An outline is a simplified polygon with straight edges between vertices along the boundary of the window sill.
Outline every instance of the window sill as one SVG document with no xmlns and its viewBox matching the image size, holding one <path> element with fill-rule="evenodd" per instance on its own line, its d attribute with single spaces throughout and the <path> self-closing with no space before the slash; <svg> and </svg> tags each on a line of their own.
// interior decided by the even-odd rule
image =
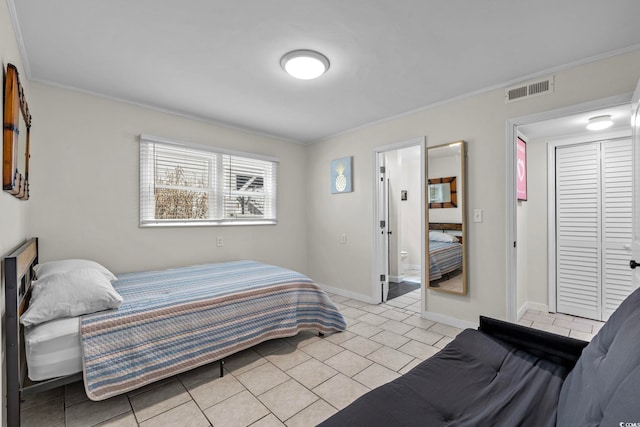
<svg viewBox="0 0 640 427">
<path fill-rule="evenodd" d="M 223 226 L 221 227 L 233 226 L 254 226 L 273 225 L 277 225 L 277 220 L 238 220 L 234 221 L 186 221 L 148 222 L 139 222 L 139 228 L 156 228 L 179 227 L 216 227 Z"/>
</svg>

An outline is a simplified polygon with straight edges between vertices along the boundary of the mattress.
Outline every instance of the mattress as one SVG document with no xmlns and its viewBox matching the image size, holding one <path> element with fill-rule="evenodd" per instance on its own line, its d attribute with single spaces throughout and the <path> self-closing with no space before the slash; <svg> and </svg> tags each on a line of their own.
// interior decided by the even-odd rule
<svg viewBox="0 0 640 427">
<path fill-rule="evenodd" d="M 27 328 L 24 333 L 25 350 L 28 368 L 28 377 L 33 381 L 40 381 L 61 376 L 74 374 L 82 371 L 82 356 L 80 330 L 80 317 L 58 319 Z"/>
<path fill-rule="evenodd" d="M 462 264 L 462 244 L 455 242 L 451 243 L 431 240 L 429 243 L 430 269 L 429 280 L 431 281 L 440 279 L 446 274 L 461 268 Z"/>
<path fill-rule="evenodd" d="M 209 264 L 168 270 L 122 274 L 112 284 L 124 300 L 120 308 L 82 316 L 81 325 L 84 379 L 87 396 L 92 400 L 101 400 L 124 393 L 161 379 L 213 362 L 270 339 L 293 336 L 303 329 L 324 333 L 343 331 L 346 327 L 344 319 L 327 295 L 307 277 L 291 270 L 252 261 L 236 261 L 219 264 Z"/>
</svg>

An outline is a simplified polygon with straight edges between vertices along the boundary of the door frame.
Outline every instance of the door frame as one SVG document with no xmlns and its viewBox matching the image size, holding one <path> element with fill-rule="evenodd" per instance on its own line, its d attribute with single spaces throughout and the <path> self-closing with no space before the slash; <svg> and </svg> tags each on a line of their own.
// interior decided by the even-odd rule
<svg viewBox="0 0 640 427">
<path fill-rule="evenodd" d="M 634 269 L 633 276 L 633 284 L 636 288 L 640 287 L 640 269 L 631 265 L 635 261 L 639 260 L 640 256 L 640 79 L 631 100 L 632 109 L 631 116 L 632 140 L 632 186 L 634 199 L 632 213 L 633 217 L 632 228 L 632 250 L 630 264 L 630 268 Z"/>
<path fill-rule="evenodd" d="M 382 201 L 379 196 L 379 187 L 380 161 L 381 155 L 387 152 L 415 146 L 420 146 L 420 177 L 421 175 L 420 191 L 421 221 L 420 228 L 421 236 L 425 236 L 426 211 L 425 207 L 426 169 L 426 137 L 423 136 L 395 142 L 372 148 L 372 181 L 373 183 L 372 194 L 373 207 L 372 212 L 373 219 L 372 224 L 372 260 L 371 283 L 371 300 L 375 303 L 381 303 L 380 281 L 379 279 L 381 268 L 380 264 L 382 257 L 382 251 L 388 251 L 388 247 L 384 248 L 379 232 L 379 212 L 381 208 Z M 425 273 L 424 269 L 425 259 L 425 239 L 421 239 L 421 307 L 424 312 L 424 293 Z"/>
<path fill-rule="evenodd" d="M 505 184 L 506 231 L 505 235 L 506 259 L 506 269 L 505 273 L 506 283 L 506 321 L 516 322 L 518 309 L 517 302 L 517 203 L 516 186 L 517 172 L 515 167 L 517 154 L 515 149 L 519 126 L 531 124 L 538 122 L 620 105 L 631 103 L 632 93 L 627 93 L 574 105 L 524 116 L 509 119 L 505 121 Z"/>
</svg>

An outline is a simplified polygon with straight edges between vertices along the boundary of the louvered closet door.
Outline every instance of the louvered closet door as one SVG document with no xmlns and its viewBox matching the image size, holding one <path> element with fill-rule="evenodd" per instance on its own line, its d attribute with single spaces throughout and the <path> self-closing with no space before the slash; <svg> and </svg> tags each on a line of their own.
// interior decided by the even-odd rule
<svg viewBox="0 0 640 427">
<path fill-rule="evenodd" d="M 574 146 L 556 148 L 556 256 L 557 264 L 556 268 L 557 312 L 597 319 L 601 319 L 601 264 L 600 255 L 601 251 L 600 218 L 600 152 L 598 144 L 586 144 Z"/>
<path fill-rule="evenodd" d="M 632 231 L 632 158 L 631 139 L 625 140 L 609 141 L 602 144 L 602 168 L 603 214 L 602 218 L 603 242 L 603 277 L 602 281 L 603 315 L 602 320 L 607 320 L 611 314 L 633 290 L 632 271 L 629 267 L 629 261 L 631 253 Z"/>
</svg>

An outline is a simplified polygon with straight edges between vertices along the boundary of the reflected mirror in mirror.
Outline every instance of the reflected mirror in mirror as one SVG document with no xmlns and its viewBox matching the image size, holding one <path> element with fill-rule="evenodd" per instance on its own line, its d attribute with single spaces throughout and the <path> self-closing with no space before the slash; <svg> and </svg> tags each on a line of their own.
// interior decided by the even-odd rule
<svg viewBox="0 0 640 427">
<path fill-rule="evenodd" d="M 429 203 L 440 203 L 451 202 L 451 193 L 450 184 L 446 183 L 447 184 L 429 184 Z"/>
<path fill-rule="evenodd" d="M 442 208 L 456 208 L 458 203 L 457 198 L 457 176 L 452 177 L 430 178 L 428 182 L 429 209 Z"/>
<path fill-rule="evenodd" d="M 459 141 L 452 143 L 428 148 L 427 153 L 428 189 L 428 246 L 429 250 L 427 263 L 429 268 L 427 288 L 433 290 L 463 295 L 467 292 L 466 274 L 465 221 L 465 159 L 465 141 Z"/>
</svg>

